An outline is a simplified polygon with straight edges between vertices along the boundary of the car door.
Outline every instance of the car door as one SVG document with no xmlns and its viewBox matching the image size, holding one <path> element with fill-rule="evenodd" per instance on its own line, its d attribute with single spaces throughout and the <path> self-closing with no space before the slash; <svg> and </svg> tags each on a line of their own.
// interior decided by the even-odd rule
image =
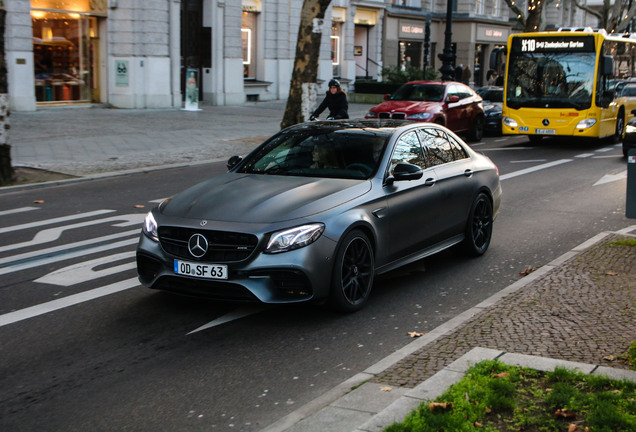
<svg viewBox="0 0 636 432">
<path fill-rule="evenodd" d="M 447 87 L 447 92 L 444 103 L 445 104 L 446 120 L 446 127 L 454 131 L 461 131 L 466 127 L 462 122 L 462 102 L 460 98 L 458 86 L 455 84 L 449 84 Z"/>
<path fill-rule="evenodd" d="M 477 191 L 477 184 L 471 161 L 467 153 L 455 138 L 440 128 L 424 127 L 418 131 L 425 154 L 427 166 L 433 167 L 437 181 L 437 188 L 442 198 L 442 206 L 438 209 L 442 215 L 439 228 L 440 237 L 445 239 L 464 232 L 471 204 Z"/>
<path fill-rule="evenodd" d="M 425 160 L 416 129 L 406 132 L 397 139 L 388 168 L 387 179 L 391 176 L 393 170 L 398 163 L 406 163 L 419 166 L 423 171 L 423 176 L 416 180 L 385 182 L 384 188 L 387 200 L 388 208 L 387 216 L 389 220 L 387 224 L 390 228 L 391 239 L 389 249 L 386 254 L 388 263 L 399 258 L 413 253 L 434 242 L 440 229 L 441 215 L 439 211 L 442 198 L 436 183 L 437 178 L 433 169 L 426 166 Z"/>
</svg>

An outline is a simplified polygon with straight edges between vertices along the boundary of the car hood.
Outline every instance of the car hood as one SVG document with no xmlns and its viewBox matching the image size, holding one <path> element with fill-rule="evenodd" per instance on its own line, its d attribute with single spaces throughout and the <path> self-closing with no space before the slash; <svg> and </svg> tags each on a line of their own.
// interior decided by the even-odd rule
<svg viewBox="0 0 636 432">
<path fill-rule="evenodd" d="M 429 111 L 441 106 L 441 102 L 419 101 L 386 101 L 372 108 L 372 111 L 377 112 L 388 112 L 395 111 L 409 113 L 420 113 Z"/>
<path fill-rule="evenodd" d="M 207 220 L 254 223 L 273 223 L 311 216 L 350 201 L 368 192 L 371 188 L 371 182 L 367 180 L 357 180 L 301 177 L 268 175 L 227 173 L 196 185 L 175 196 L 161 209 L 162 215 Z"/>
</svg>

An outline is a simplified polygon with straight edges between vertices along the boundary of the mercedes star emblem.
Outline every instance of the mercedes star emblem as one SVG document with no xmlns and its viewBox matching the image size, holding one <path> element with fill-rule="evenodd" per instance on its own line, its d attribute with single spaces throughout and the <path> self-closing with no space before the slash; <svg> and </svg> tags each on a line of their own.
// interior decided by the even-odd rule
<svg viewBox="0 0 636 432">
<path fill-rule="evenodd" d="M 204 235 L 198 234 L 193 234 L 190 238 L 188 242 L 188 249 L 192 256 L 197 257 L 195 258 L 200 258 L 205 255 L 208 249 L 208 242 Z"/>
<path fill-rule="evenodd" d="M 544 119 L 542 122 L 542 123 L 544 126 L 548 126 L 550 123 L 549 119 Z"/>
</svg>

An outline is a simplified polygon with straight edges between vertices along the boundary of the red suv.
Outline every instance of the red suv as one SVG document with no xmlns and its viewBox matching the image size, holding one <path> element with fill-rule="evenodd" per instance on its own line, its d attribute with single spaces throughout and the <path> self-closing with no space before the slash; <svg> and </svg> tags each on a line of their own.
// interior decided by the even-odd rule
<svg viewBox="0 0 636 432">
<path fill-rule="evenodd" d="M 479 141 L 483 138 L 484 120 L 483 100 L 476 92 L 466 85 L 458 82 L 448 81 L 414 81 L 403 84 L 393 95 L 386 94 L 384 102 L 370 109 L 365 118 L 386 118 L 438 123 L 447 127 L 456 133 L 465 134 L 473 141 Z"/>
</svg>

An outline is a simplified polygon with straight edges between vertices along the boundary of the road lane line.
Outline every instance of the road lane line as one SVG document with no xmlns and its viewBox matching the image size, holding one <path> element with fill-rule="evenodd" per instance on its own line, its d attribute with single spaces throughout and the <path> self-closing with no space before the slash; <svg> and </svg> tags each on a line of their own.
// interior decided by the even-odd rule
<svg viewBox="0 0 636 432">
<path fill-rule="evenodd" d="M 500 180 L 504 180 L 527 174 L 541 170 L 549 168 L 573 161 L 573 159 L 563 159 L 551 162 L 524 169 L 506 174 L 500 176 Z"/>
<path fill-rule="evenodd" d="M 138 238 L 132 238 L 134 239 L 125 240 L 114 243 L 91 248 L 87 248 L 64 254 L 50 257 L 46 257 L 32 261 L 14 264 L 0 269 L 0 275 L 16 272 L 51 263 L 88 255 L 108 250 L 132 245 L 138 243 Z"/>
<path fill-rule="evenodd" d="M 241 307 L 208 323 L 186 334 L 189 335 L 210 328 L 217 326 L 255 314 L 259 313 L 267 309 L 269 305 L 250 305 Z"/>
<path fill-rule="evenodd" d="M 115 210 L 98 210 L 96 211 L 88 212 L 45 220 L 24 224 L 1 228 L 0 229 L 0 234 L 25 229 L 62 222 L 95 216 L 115 212 Z"/>
<path fill-rule="evenodd" d="M 84 302 L 129 289 L 139 285 L 137 277 L 129 279 L 98 288 L 73 295 L 51 301 L 8 313 L 0 316 L 0 327 L 18 322 Z"/>
<path fill-rule="evenodd" d="M 139 236 L 140 229 L 136 229 L 105 236 L 93 238 L 77 242 L 65 244 L 57 246 L 24 253 L 3 258 L 0 258 L 0 265 L 8 263 L 22 261 L 41 256 L 50 256 L 62 251 L 68 251 L 87 245 L 92 245 L 124 237 L 133 236 Z"/>
<path fill-rule="evenodd" d="M 508 163 L 535 163 L 544 162 L 547 160 L 545 159 L 537 159 L 533 160 L 525 160 L 511 161 Z"/>
<path fill-rule="evenodd" d="M 0 211 L 0 216 L 24 212 L 36 210 L 40 210 L 40 207 L 20 207 L 22 208 L 18 208 L 2 211 Z"/>
<path fill-rule="evenodd" d="M 121 253 L 107 256 L 74 264 L 54 271 L 43 276 L 35 280 L 34 282 L 68 287 L 69 286 L 78 284 L 108 276 L 121 272 L 136 268 L 135 255 L 136 251 L 128 251 Z M 132 260 L 132 261 L 98 270 L 94 270 L 94 268 L 124 260 Z"/>
</svg>

